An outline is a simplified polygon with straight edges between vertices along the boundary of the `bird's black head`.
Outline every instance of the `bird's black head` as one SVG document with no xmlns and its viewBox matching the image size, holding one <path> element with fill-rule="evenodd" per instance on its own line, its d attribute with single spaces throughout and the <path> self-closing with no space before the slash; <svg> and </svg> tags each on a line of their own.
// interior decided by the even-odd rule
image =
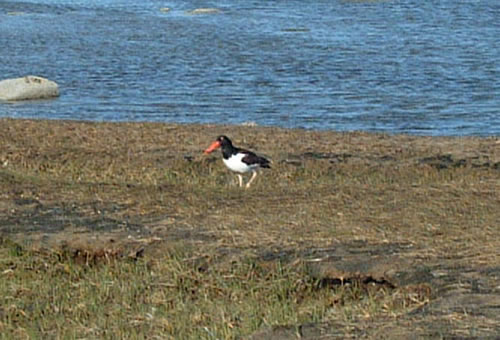
<svg viewBox="0 0 500 340">
<path fill-rule="evenodd" d="M 222 145 L 220 146 L 228 145 L 232 145 L 232 143 L 230 139 L 226 136 L 225 135 L 221 135 L 215 140 L 217 141 Z"/>
</svg>

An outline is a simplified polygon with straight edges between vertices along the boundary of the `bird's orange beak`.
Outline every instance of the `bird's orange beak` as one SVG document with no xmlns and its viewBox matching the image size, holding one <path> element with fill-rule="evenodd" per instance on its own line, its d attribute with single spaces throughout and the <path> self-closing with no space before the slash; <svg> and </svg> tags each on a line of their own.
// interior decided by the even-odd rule
<svg viewBox="0 0 500 340">
<path fill-rule="evenodd" d="M 215 141 L 205 150 L 204 151 L 205 154 L 208 154 L 212 152 L 221 146 L 221 143 L 219 141 Z"/>
</svg>

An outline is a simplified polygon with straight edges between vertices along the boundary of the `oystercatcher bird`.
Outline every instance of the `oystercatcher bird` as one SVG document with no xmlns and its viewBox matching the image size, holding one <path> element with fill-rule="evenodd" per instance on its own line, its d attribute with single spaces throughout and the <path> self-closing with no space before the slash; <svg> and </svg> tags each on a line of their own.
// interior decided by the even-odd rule
<svg viewBox="0 0 500 340">
<path fill-rule="evenodd" d="M 265 158 L 257 155 L 250 151 L 233 146 L 232 142 L 227 136 L 220 135 L 203 153 L 208 154 L 221 147 L 224 165 L 232 171 L 237 173 L 240 187 L 243 187 L 243 178 L 241 174 L 252 172 L 252 176 L 246 184 L 246 188 L 249 188 L 251 184 L 257 176 L 257 170 L 260 168 L 270 168 L 269 161 Z"/>
</svg>

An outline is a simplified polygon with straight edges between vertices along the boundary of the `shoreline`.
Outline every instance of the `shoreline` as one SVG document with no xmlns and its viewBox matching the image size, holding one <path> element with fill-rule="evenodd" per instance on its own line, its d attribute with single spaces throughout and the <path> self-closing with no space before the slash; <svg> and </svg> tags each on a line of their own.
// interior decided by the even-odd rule
<svg viewBox="0 0 500 340">
<path fill-rule="evenodd" d="M 494 135 L 490 134 L 484 135 L 444 135 L 422 134 L 414 134 L 410 133 L 378 131 L 360 130 L 345 130 L 323 129 L 318 129 L 299 127 L 283 127 L 271 125 L 260 125 L 252 121 L 246 121 L 239 124 L 200 123 L 165 122 L 155 121 L 111 121 L 89 120 L 50 118 L 27 118 L 5 117 L 0 117 L 0 121 L 5 120 L 20 121 L 45 122 L 75 124 L 114 124 L 118 125 L 129 124 L 135 124 L 139 125 L 143 124 L 175 126 L 195 126 L 205 128 L 214 128 L 219 127 L 220 129 L 237 128 L 262 129 L 289 131 L 298 131 L 323 133 L 344 134 L 357 134 L 382 135 L 392 137 L 404 136 L 408 137 L 425 138 L 431 138 L 472 139 L 491 139 L 496 140 L 500 145 L 500 135 Z"/>
</svg>

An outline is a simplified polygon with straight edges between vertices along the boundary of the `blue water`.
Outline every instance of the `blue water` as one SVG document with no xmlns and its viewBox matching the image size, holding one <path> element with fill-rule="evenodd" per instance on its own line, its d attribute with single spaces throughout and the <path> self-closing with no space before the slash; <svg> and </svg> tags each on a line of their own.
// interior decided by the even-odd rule
<svg viewBox="0 0 500 340">
<path fill-rule="evenodd" d="M 32 74 L 55 80 L 60 86 L 61 96 L 55 100 L 15 103 L 0 103 L 0 117 L 19 117 L 111 121 L 157 121 L 162 122 L 235 124 L 254 122 L 260 125 L 342 131 L 353 130 L 431 135 L 500 135 L 500 0 L 450 0 L 368 1 L 314 0 L 309 2 L 284 0 L 169 1 L 149 0 L 27 0 L 23 1 L 0 1 L 0 80 Z M 199 7 L 214 7 L 220 10 L 219 14 L 192 15 L 186 12 Z M 172 8 L 169 12 L 160 11 L 162 7 Z"/>
</svg>

